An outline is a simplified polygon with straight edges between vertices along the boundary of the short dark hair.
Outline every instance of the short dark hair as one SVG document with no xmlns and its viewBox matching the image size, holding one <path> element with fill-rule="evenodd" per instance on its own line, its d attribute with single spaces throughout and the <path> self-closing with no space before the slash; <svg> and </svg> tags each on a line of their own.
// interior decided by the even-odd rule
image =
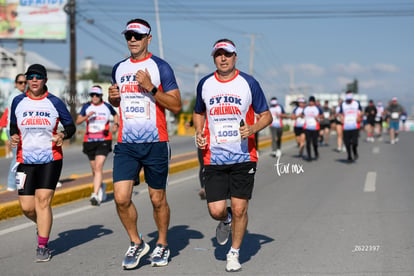
<svg viewBox="0 0 414 276">
<path fill-rule="evenodd" d="M 150 29 L 149 33 L 147 34 L 149 35 L 151 31 L 151 27 L 149 23 L 145 20 L 137 18 L 136 19 L 132 19 L 128 21 L 126 25 L 128 25 L 132 23 L 139 23 L 144 25 Z"/>
<path fill-rule="evenodd" d="M 24 76 L 26 75 L 22 73 L 18 74 L 17 74 L 15 78 L 15 83 L 17 83 L 19 77 Z"/>
</svg>

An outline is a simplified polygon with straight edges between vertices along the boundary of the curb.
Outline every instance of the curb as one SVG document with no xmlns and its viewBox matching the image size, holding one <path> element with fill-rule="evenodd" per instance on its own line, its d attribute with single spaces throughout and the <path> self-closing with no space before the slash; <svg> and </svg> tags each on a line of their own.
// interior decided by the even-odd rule
<svg viewBox="0 0 414 276">
<path fill-rule="evenodd" d="M 65 204 L 74 201 L 86 198 L 90 196 L 93 190 L 93 183 L 89 183 L 83 184 L 74 187 L 66 188 L 56 191 L 52 201 L 52 206 L 56 206 Z M 18 216 L 23 215 L 18 199 L 7 203 L 0 204 L 0 221 L 10 218 Z M 198 160 L 196 157 L 191 159 L 175 163 L 170 165 L 169 174 L 173 174 L 194 168 L 199 166 Z M 112 178 L 102 180 L 107 185 L 106 192 L 113 192 L 113 183 Z M 295 139 L 295 134 L 289 132 L 282 137 L 282 143 Z M 259 142 L 259 149 L 266 148 L 271 145 L 271 140 L 267 139 Z M 141 170 L 140 177 L 140 182 L 143 183 L 144 181 L 144 174 Z"/>
</svg>

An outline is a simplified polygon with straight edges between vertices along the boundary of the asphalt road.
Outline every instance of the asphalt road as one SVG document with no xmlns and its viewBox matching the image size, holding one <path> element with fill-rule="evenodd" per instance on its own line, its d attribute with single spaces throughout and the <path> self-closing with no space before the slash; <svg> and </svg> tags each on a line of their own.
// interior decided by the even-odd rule
<svg viewBox="0 0 414 276">
<path fill-rule="evenodd" d="M 414 133 L 402 133 L 399 144 L 393 145 L 386 142 L 365 143 L 360 139 L 360 159 L 354 164 L 344 164 L 346 154 L 333 151 L 332 147 L 321 147 L 319 161 L 307 162 L 295 158 L 297 150 L 293 142 L 282 145 L 284 154 L 279 161 L 265 152 L 261 152 L 253 198 L 250 203 L 248 231 L 243 242 L 240 259 L 243 269 L 239 275 L 414 275 L 414 241 L 413 237 L 414 221 L 414 169 L 414 150 L 412 146 Z M 169 232 L 171 255 L 169 266 L 161 268 L 152 268 L 148 258 L 142 259 L 138 270 L 122 271 L 121 262 L 129 243 L 127 236 L 117 216 L 112 199 L 97 207 L 91 207 L 87 199 L 54 208 L 54 223 L 49 243 L 53 256 L 51 262 L 38 264 L 33 262 L 35 250 L 35 226 L 23 217 L 0 221 L 0 275 L 225 275 L 225 257 L 230 245 L 218 246 L 214 237 L 217 223 L 210 218 L 205 203 L 197 197 L 199 186 L 196 169 L 169 176 L 168 199 L 172 211 Z M 139 230 L 153 249 L 156 235 L 151 206 L 145 184 L 136 187 L 133 199 L 139 211 Z"/>
</svg>

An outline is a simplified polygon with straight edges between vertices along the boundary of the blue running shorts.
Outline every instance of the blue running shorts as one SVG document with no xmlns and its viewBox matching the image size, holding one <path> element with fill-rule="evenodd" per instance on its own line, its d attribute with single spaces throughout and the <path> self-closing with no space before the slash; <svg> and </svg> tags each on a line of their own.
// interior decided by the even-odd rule
<svg viewBox="0 0 414 276">
<path fill-rule="evenodd" d="M 139 181 L 139 175 L 141 168 L 144 168 L 145 181 L 152 189 L 165 189 L 167 185 L 167 181 L 169 168 L 170 152 L 170 147 L 168 142 L 158 142 L 154 143 L 141 143 L 137 144 L 127 143 L 119 143 L 115 145 L 114 151 L 113 174 L 113 181 L 114 183 L 127 180 Z"/>
</svg>

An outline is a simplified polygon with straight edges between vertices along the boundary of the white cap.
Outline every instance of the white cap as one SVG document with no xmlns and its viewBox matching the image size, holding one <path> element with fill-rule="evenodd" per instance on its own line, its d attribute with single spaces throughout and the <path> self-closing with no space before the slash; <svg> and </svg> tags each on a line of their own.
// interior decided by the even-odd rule
<svg viewBox="0 0 414 276">
<path fill-rule="evenodd" d="M 215 52 L 220 49 L 224 49 L 226 52 L 233 53 L 237 53 L 235 45 L 231 43 L 226 41 L 221 41 L 223 42 L 217 42 L 213 47 L 211 55 L 214 56 Z"/>
<path fill-rule="evenodd" d="M 352 100 L 353 98 L 353 93 L 347 93 L 345 97 L 345 100 Z"/>
<path fill-rule="evenodd" d="M 278 104 L 278 103 L 277 99 L 271 99 L 270 101 L 270 105 L 274 106 Z"/>
<path fill-rule="evenodd" d="M 302 97 L 298 99 L 297 102 L 300 103 L 305 103 L 306 102 L 305 98 Z"/>
<path fill-rule="evenodd" d="M 90 91 L 89 90 L 89 94 L 95 93 L 101 95 L 103 94 L 102 89 L 101 89 L 98 87 L 92 87 Z"/>
<path fill-rule="evenodd" d="M 129 31 L 132 31 L 141 34 L 149 34 L 151 29 L 148 27 L 140 23 L 138 23 L 134 22 L 127 25 L 125 30 L 121 33 L 124 34 Z"/>
</svg>

